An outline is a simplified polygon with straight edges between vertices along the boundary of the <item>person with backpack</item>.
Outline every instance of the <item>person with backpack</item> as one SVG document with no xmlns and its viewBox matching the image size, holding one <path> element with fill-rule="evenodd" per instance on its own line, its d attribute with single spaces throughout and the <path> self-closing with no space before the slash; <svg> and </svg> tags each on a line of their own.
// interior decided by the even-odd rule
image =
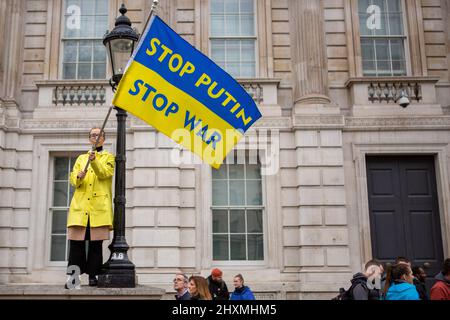
<svg viewBox="0 0 450 320">
<path fill-rule="evenodd" d="M 206 279 L 207 281 L 209 290 L 211 294 L 213 300 L 229 300 L 229 292 L 226 284 L 223 280 L 222 277 L 223 273 L 220 269 L 216 268 L 215 268 L 211 271 L 211 275 Z"/>
<path fill-rule="evenodd" d="M 379 300 L 380 296 L 380 286 L 381 274 L 383 271 L 381 262 L 374 259 L 369 261 L 365 265 L 364 272 L 360 272 L 355 274 L 352 279 L 350 288 L 347 291 L 343 288 L 340 289 L 340 294 L 332 300 Z"/>
</svg>

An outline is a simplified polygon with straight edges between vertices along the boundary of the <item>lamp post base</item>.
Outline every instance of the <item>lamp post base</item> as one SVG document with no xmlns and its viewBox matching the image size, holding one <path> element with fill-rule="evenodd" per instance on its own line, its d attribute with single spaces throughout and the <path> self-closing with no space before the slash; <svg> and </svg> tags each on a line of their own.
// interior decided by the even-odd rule
<svg viewBox="0 0 450 320">
<path fill-rule="evenodd" d="M 137 277 L 134 271 L 125 273 L 124 274 L 122 270 L 121 273 L 110 273 L 102 274 L 98 276 L 98 288 L 135 288 L 137 283 Z"/>
</svg>

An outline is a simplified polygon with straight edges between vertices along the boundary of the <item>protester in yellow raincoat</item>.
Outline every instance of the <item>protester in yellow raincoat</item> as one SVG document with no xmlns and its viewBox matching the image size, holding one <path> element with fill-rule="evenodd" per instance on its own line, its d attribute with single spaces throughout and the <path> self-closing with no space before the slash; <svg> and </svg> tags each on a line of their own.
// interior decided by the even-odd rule
<svg viewBox="0 0 450 320">
<path fill-rule="evenodd" d="M 93 286 L 97 285 L 97 280 L 96 276 L 100 273 L 101 266 L 103 262 L 102 251 L 102 242 L 109 239 L 109 232 L 113 226 L 112 193 L 112 179 L 114 172 L 115 159 L 113 155 L 108 152 L 103 150 L 103 146 L 105 139 L 104 131 L 97 144 L 96 151 L 91 151 L 78 157 L 70 175 L 70 182 L 75 190 L 70 206 L 67 222 L 68 232 L 67 232 L 70 243 L 68 266 L 75 265 L 80 268 L 80 274 L 87 273 L 89 276 L 89 285 Z M 101 128 L 92 128 L 89 133 L 89 141 L 94 146 L 97 138 L 100 134 Z M 89 242 L 87 260 L 86 257 L 86 239 Z M 89 158 L 90 164 L 86 172 L 83 171 Z M 69 288 L 68 284 L 72 279 L 69 277 L 65 287 Z"/>
</svg>

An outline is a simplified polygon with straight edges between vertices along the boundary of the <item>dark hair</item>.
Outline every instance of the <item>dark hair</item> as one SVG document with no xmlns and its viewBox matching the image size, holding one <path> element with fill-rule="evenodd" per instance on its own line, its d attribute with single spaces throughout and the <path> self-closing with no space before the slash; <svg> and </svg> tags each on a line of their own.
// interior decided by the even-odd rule
<svg viewBox="0 0 450 320">
<path fill-rule="evenodd" d="M 445 260 L 443 265 L 442 272 L 444 276 L 450 275 L 450 258 L 449 258 Z"/>
<path fill-rule="evenodd" d="M 399 256 L 401 257 L 397 257 L 394 264 L 396 265 L 400 263 L 405 263 L 409 264 L 411 263 L 409 259 L 405 257 Z"/>
<path fill-rule="evenodd" d="M 106 139 L 106 134 L 104 130 L 102 132 L 100 127 L 92 127 L 89 132 L 89 137 L 90 137 L 92 130 L 97 129 L 99 129 L 101 132 L 104 139 Z"/>
<path fill-rule="evenodd" d="M 409 266 L 407 264 L 403 263 L 399 263 L 392 266 L 391 266 L 387 272 L 386 283 L 385 287 L 383 291 L 384 295 L 386 295 L 392 283 L 401 279 L 403 275 L 407 275 L 410 274 L 411 270 Z"/>
<path fill-rule="evenodd" d="M 415 266 L 413 267 L 412 268 L 413 275 L 419 275 L 421 273 L 420 270 L 421 269 L 423 268 L 420 266 Z"/>
<path fill-rule="evenodd" d="M 373 260 L 368 261 L 365 265 L 364 269 L 367 270 L 369 267 L 374 266 L 382 266 L 382 264 L 379 260 L 375 259 L 371 259 Z"/>
</svg>

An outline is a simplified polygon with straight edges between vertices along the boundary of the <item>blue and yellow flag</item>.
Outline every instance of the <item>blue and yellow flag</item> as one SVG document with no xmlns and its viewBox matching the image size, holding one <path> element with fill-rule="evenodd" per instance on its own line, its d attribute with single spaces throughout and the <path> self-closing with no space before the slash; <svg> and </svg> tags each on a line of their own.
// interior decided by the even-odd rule
<svg viewBox="0 0 450 320">
<path fill-rule="evenodd" d="M 141 119 L 186 148 L 197 154 L 205 161 L 215 168 L 219 168 L 229 151 L 235 146 L 245 133 L 261 116 L 256 104 L 247 92 L 228 74 L 207 57 L 182 38 L 158 17 L 153 15 L 127 67 L 113 100 L 113 105 L 121 108 Z"/>
</svg>

